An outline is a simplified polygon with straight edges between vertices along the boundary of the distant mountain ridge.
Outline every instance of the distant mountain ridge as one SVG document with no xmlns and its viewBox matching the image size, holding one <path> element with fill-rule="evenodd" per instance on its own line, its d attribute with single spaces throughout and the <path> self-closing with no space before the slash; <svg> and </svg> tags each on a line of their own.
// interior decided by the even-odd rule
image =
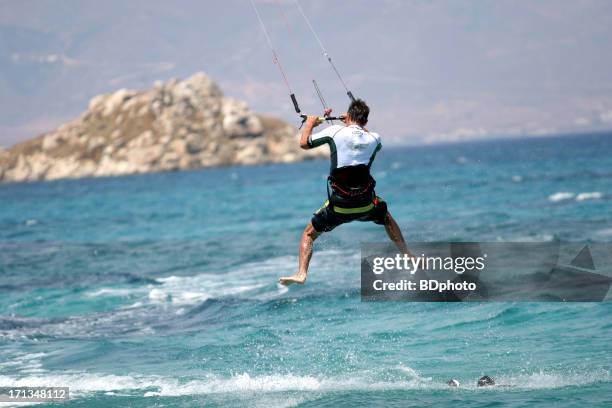
<svg viewBox="0 0 612 408">
<path fill-rule="evenodd" d="M 246 103 L 225 97 L 217 84 L 202 72 L 182 81 L 174 79 L 164 83 L 156 82 L 152 89 L 141 91 L 122 89 L 110 94 L 100 95 L 92 99 L 87 110 L 79 117 L 61 126 L 56 130 L 19 144 L 0 152 L 0 181 L 11 182 L 119 175 L 231 165 L 245 165 L 276 162 L 294 162 L 320 155 L 322 152 L 306 152 L 299 148 L 296 129 L 282 120 L 252 113 Z"/>
</svg>

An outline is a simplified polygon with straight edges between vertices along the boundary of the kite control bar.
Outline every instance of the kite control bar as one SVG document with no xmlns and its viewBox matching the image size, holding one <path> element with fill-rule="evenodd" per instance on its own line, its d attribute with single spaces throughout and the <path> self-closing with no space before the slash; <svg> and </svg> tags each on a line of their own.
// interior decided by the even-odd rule
<svg viewBox="0 0 612 408">
<path fill-rule="evenodd" d="M 298 104 L 297 99 L 293 93 L 290 96 L 296 112 L 301 118 L 302 120 L 300 127 L 301 128 L 306 121 L 308 117 L 308 115 L 302 114 Z M 339 116 L 321 116 L 317 119 L 319 119 L 319 123 L 322 123 L 326 121 L 331 121 L 338 120 L 343 121 L 346 117 L 342 115 Z M 316 88 L 316 84 L 315 82 L 315 86 Z M 325 103 L 324 106 L 325 108 Z"/>
<path fill-rule="evenodd" d="M 339 120 L 342 121 L 345 119 L 345 116 L 341 115 L 341 116 L 334 117 L 336 116 L 319 116 L 318 118 L 320 122 L 329 121 Z M 308 116 L 303 114 L 300 114 L 300 116 L 304 122 L 307 120 Z"/>
<path fill-rule="evenodd" d="M 334 116 L 320 116 L 319 115 L 317 125 L 326 121 L 330 122 L 336 120 L 344 121 L 345 117 L 344 115 L 341 115 L 336 117 Z M 302 121 L 300 126 L 299 129 L 301 129 L 308 117 L 308 115 L 302 114 L 298 115 L 301 117 Z"/>
</svg>

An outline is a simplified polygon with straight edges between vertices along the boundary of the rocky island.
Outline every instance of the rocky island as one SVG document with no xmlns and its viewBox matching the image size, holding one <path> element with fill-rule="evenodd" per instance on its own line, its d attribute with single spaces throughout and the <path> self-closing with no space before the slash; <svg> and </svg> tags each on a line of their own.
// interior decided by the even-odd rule
<svg viewBox="0 0 612 408">
<path fill-rule="evenodd" d="M 326 153 L 319 151 L 304 151 L 299 148 L 296 129 L 282 120 L 253 113 L 244 102 L 225 97 L 217 84 L 202 72 L 182 81 L 174 79 L 164 83 L 156 82 L 152 89 L 140 91 L 122 89 L 110 94 L 96 96 L 89 103 L 89 107 L 82 115 L 51 132 L 16 145 L 7 150 L 0 149 L 0 182 L 12 182 L 121 175 L 152 172 L 169 171 L 228 165 L 247 165 L 278 162 L 289 163 L 311 158 Z"/>
</svg>

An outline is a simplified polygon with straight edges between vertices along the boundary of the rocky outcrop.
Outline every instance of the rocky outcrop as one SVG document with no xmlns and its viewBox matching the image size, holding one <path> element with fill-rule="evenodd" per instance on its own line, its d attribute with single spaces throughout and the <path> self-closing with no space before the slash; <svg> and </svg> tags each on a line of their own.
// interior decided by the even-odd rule
<svg viewBox="0 0 612 408">
<path fill-rule="evenodd" d="M 97 96 L 90 101 L 87 111 L 78 118 L 51 132 L 17 145 L 8 150 L 0 150 L 0 181 L 21 181 L 120 175 L 140 173 L 178 170 L 227 165 L 246 165 L 276 162 L 296 162 L 325 152 L 307 152 L 299 149 L 296 128 L 278 119 L 254 114 L 244 102 L 225 97 L 215 82 L 201 72 L 183 81 L 171 80 L 165 83 L 156 83 L 151 90 L 139 91 L 123 89 L 111 94 Z"/>
</svg>

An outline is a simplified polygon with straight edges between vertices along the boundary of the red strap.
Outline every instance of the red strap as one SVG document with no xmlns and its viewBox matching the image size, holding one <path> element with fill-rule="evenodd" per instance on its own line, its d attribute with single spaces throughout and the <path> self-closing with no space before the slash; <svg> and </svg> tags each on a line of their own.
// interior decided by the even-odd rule
<svg viewBox="0 0 612 408">
<path fill-rule="evenodd" d="M 340 187 L 337 183 L 333 182 L 331 184 L 332 188 L 333 188 L 348 196 L 354 196 L 362 194 L 369 190 L 371 188 L 372 182 L 370 181 L 367 186 L 360 190 L 356 192 L 352 191 L 347 191 Z"/>
</svg>

